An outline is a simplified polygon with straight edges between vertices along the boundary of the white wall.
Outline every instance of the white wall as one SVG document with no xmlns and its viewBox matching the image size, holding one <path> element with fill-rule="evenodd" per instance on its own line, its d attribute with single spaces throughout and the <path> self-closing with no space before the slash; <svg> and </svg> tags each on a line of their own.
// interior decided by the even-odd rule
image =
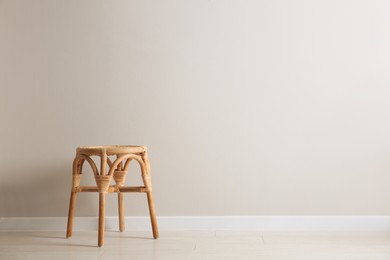
<svg viewBox="0 0 390 260">
<path fill-rule="evenodd" d="M 106 144 L 143 144 L 149 146 L 152 163 L 152 174 L 158 215 L 390 215 L 390 120 L 390 18 L 389 14 L 390 2 L 373 0 L 360 1 L 348 0 L 314 1 L 310 0 L 242 1 L 209 0 L 145 1 L 59 1 L 44 0 L 30 1 L 0 0 L 0 216 L 66 216 L 71 176 L 71 166 L 76 146 Z M 80 194 L 76 213 L 79 217 L 97 215 L 97 194 Z M 128 194 L 126 207 L 127 215 L 146 215 L 146 200 L 142 194 Z M 115 195 L 109 198 L 108 215 L 116 215 Z"/>
</svg>

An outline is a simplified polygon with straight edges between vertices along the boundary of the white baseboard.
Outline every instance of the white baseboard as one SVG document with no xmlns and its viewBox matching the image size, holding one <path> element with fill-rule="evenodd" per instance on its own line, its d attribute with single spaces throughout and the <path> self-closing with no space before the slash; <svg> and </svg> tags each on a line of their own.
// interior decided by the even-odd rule
<svg viewBox="0 0 390 260">
<path fill-rule="evenodd" d="M 390 231 L 390 216 L 169 216 L 158 217 L 159 230 L 276 230 L 297 230 L 308 231 L 321 230 L 325 231 L 338 230 L 383 230 Z M 37 218 L 13 217 L 11 218 L 0 218 L 0 232 L 9 231 L 65 231 L 67 218 L 63 217 L 45 217 Z M 126 230 L 151 230 L 150 221 L 148 217 L 126 217 Z M 75 217 L 74 230 L 97 230 L 97 217 Z M 118 221 L 117 217 L 106 217 L 106 230 L 118 230 Z"/>
</svg>

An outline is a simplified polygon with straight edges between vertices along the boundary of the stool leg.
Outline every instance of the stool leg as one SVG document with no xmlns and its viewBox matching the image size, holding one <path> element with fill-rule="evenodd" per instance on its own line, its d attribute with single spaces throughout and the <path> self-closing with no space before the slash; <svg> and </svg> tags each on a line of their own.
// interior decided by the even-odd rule
<svg viewBox="0 0 390 260">
<path fill-rule="evenodd" d="M 66 238 L 68 238 L 72 236 L 73 225 L 74 217 L 74 213 L 75 205 L 77 194 L 76 192 L 71 192 L 70 202 L 69 207 L 68 216 L 67 229 Z"/>
<path fill-rule="evenodd" d="M 153 236 L 155 240 L 156 239 L 160 236 L 159 235 L 158 229 L 156 216 L 154 206 L 153 196 L 151 191 L 147 192 L 148 206 L 149 204 L 149 210 L 151 221 L 152 228 L 153 232 Z"/>
<path fill-rule="evenodd" d="M 99 193 L 99 218 L 98 237 L 98 246 L 100 247 L 104 245 L 104 239 L 105 213 L 105 193 Z"/>
<path fill-rule="evenodd" d="M 125 231 L 125 227 L 124 212 L 124 198 L 123 193 L 119 192 L 118 195 L 118 206 L 119 224 L 119 228 L 120 232 L 121 232 Z"/>
</svg>

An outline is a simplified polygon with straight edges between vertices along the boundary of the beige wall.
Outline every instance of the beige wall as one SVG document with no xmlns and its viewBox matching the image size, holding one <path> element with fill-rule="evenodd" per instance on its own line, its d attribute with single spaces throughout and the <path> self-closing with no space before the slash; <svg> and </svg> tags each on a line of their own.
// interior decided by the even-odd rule
<svg viewBox="0 0 390 260">
<path fill-rule="evenodd" d="M 222 0 L 132 1 L 30 1 L 0 0 L 0 143 L 0 216 L 66 216 L 71 174 L 71 164 L 76 146 L 100 144 L 143 144 L 149 146 L 158 215 L 390 215 L 390 108 L 390 3 L 386 1 L 357 1 L 351 0 L 313 1 L 309 0 L 287 1 L 226 1 Z M 92 216 L 97 214 L 97 194 L 81 194 L 77 210 L 77 216 Z M 142 194 L 126 195 L 128 215 L 146 215 L 146 200 Z M 108 215 L 116 215 L 115 195 L 109 198 Z"/>
</svg>

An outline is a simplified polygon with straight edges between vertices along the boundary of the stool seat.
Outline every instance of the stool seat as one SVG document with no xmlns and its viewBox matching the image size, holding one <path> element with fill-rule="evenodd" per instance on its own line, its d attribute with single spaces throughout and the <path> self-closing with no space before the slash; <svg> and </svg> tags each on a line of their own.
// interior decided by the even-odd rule
<svg viewBox="0 0 390 260">
<path fill-rule="evenodd" d="M 104 243 L 105 196 L 110 193 L 118 193 L 119 231 L 125 231 L 123 192 L 139 192 L 146 193 L 149 207 L 149 211 L 153 233 L 155 239 L 159 237 L 152 193 L 152 186 L 150 172 L 150 165 L 146 146 L 124 145 L 107 145 L 105 146 L 81 146 L 76 149 L 76 156 L 73 163 L 72 185 L 68 216 L 67 234 L 67 238 L 71 237 L 72 233 L 76 195 L 80 192 L 99 192 L 99 218 L 98 241 L 98 246 L 102 246 Z M 125 186 L 125 180 L 131 161 L 136 161 L 140 166 L 142 179 L 145 186 Z M 95 177 L 96 186 L 80 186 L 83 166 L 86 161 L 89 164 Z M 100 167 L 96 166 L 95 161 L 90 157 L 94 156 L 100 157 Z M 110 185 L 114 179 L 116 185 Z M 109 156 L 115 156 L 116 158 L 109 158 Z"/>
<path fill-rule="evenodd" d="M 103 146 L 82 146 L 77 148 L 75 152 L 80 153 L 88 155 L 100 155 L 104 149 L 107 155 L 126 154 L 133 154 L 131 153 L 138 154 L 143 153 L 148 149 L 144 146 L 124 145 L 107 145 Z"/>
</svg>

